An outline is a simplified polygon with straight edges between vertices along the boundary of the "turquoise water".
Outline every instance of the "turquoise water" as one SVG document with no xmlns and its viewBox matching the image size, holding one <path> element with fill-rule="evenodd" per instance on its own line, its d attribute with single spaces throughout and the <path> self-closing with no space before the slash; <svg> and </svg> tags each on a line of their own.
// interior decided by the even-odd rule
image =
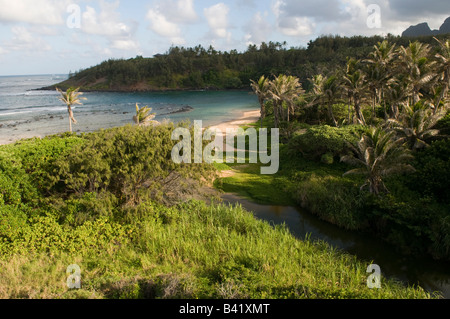
<svg viewBox="0 0 450 319">
<path fill-rule="evenodd" d="M 243 111 L 254 110 L 258 109 L 258 102 L 256 96 L 245 91 L 196 91 L 192 92 L 125 93 L 86 93 L 82 96 L 88 99 L 81 105 L 74 107 L 74 115 L 79 123 L 72 128 L 76 132 L 90 132 L 103 128 L 109 128 L 133 123 L 132 118 L 135 112 L 136 102 L 141 106 L 149 106 L 156 115 L 155 119 L 159 121 L 166 119 L 176 122 L 183 120 L 202 120 L 204 125 L 213 125 L 238 118 Z M 0 143 L 10 142 L 21 138 L 35 136 L 42 136 L 68 131 L 69 127 L 67 109 L 58 98 L 59 94 L 55 91 L 35 91 L 39 88 L 61 82 L 67 77 L 63 75 L 39 75 L 37 76 L 26 76 L 0 77 Z M 188 106 L 193 107 L 192 111 L 180 113 L 175 113 Z"/>
</svg>

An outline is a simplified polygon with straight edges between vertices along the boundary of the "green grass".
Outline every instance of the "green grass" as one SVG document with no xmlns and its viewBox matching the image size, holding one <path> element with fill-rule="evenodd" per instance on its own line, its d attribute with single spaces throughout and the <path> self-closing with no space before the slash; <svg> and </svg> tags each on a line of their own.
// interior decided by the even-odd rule
<svg viewBox="0 0 450 319">
<path fill-rule="evenodd" d="M 239 206 L 209 205 L 201 201 L 183 201 L 170 205 L 141 197 L 133 203 L 115 196 L 108 187 L 88 192 L 81 189 L 77 193 L 67 192 L 67 186 L 60 182 L 53 188 L 48 186 L 53 174 L 61 168 L 67 169 L 68 174 L 79 173 L 81 168 L 74 170 L 64 164 L 89 153 L 88 141 L 94 139 L 99 145 L 96 150 L 116 159 L 107 163 L 113 170 L 125 170 L 135 157 L 129 155 L 148 145 L 148 140 L 158 143 L 150 134 L 168 135 L 169 130 L 151 130 L 134 138 L 128 138 L 130 134 L 144 133 L 137 128 L 127 127 L 109 132 L 119 143 L 110 143 L 110 139 L 101 138 L 105 132 L 76 138 L 72 135 L 31 140 L 0 148 L 0 294 L 0 298 L 108 298 L 112 299 L 159 298 L 393 298 L 428 298 L 433 297 L 420 288 L 405 287 L 401 284 L 383 279 L 381 289 L 370 289 L 366 286 L 368 261 L 359 261 L 354 256 L 338 251 L 324 243 L 295 239 L 283 225 L 275 227 L 257 219 Z M 290 174 L 294 169 L 316 165 L 294 161 L 292 166 L 284 165 L 278 175 L 259 175 L 259 165 L 215 164 L 217 170 L 235 170 L 236 174 L 222 181 L 222 188 L 228 191 L 245 192 L 248 197 L 263 202 L 286 204 L 292 200 L 290 190 L 294 180 Z M 80 291 L 67 288 L 67 267 L 73 264 L 80 265 L 82 285 Z M 89 173 L 98 173 L 97 163 L 86 162 L 84 168 L 91 164 Z M 323 166 L 323 175 L 338 168 Z M 126 155 L 116 158 L 115 146 Z M 133 190 L 120 188 L 126 198 Z M 301 171 L 298 181 L 310 173 Z M 154 172 L 153 177 L 161 177 L 162 170 Z M 170 151 L 170 147 L 159 148 L 159 152 Z M 43 192 L 40 185 L 47 186 L 47 193 Z M 81 146 L 82 152 L 71 152 Z M 131 139 L 135 144 L 128 148 Z M 187 170 L 196 169 L 188 165 Z"/>
<path fill-rule="evenodd" d="M 294 201 L 287 191 L 288 182 L 285 177 L 278 175 L 264 175 L 260 174 L 260 169 L 261 165 L 257 164 L 236 164 L 228 166 L 235 172 L 233 176 L 217 179 L 215 183 L 215 187 L 225 192 L 239 194 L 239 195 L 252 200 L 260 204 L 288 205 L 295 205 Z"/>
<path fill-rule="evenodd" d="M 252 215 L 238 206 L 208 206 L 202 202 L 190 202 L 169 210 L 160 205 L 148 205 L 145 213 L 135 220 L 128 240 L 109 242 L 99 241 L 101 246 L 84 248 L 71 253 L 55 249 L 45 252 L 18 254 L 0 261 L 0 297 L 5 298 L 183 298 L 249 298 L 253 299 L 290 298 L 425 298 L 432 297 L 419 288 L 406 288 L 397 283 L 382 279 L 382 289 L 369 289 L 366 284 L 367 276 L 366 269 L 370 262 L 357 261 L 355 257 L 333 249 L 323 242 L 313 243 L 309 240 L 301 241 L 293 237 L 284 226 L 273 227 L 267 223 L 254 219 Z M 82 290 L 71 290 L 65 285 L 68 275 L 64 272 L 71 263 L 81 267 Z M 170 222 L 159 217 L 164 214 L 171 214 Z M 91 237 L 100 236 L 93 233 Z"/>
</svg>

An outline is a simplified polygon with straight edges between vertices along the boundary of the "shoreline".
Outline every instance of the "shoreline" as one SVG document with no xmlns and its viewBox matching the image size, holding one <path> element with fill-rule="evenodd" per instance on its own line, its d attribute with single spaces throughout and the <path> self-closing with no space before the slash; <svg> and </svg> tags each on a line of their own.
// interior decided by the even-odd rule
<svg viewBox="0 0 450 319">
<path fill-rule="evenodd" d="M 235 119 L 230 121 L 222 122 L 216 125 L 211 125 L 211 128 L 219 129 L 222 132 L 226 132 L 226 129 L 236 129 L 242 126 L 243 125 L 252 124 L 260 120 L 260 110 L 255 110 L 253 111 L 245 111 L 241 112 L 241 117 Z"/>
<path fill-rule="evenodd" d="M 235 119 L 219 123 L 215 125 L 210 125 L 211 128 L 215 128 L 219 129 L 225 133 L 227 128 L 232 129 L 236 129 L 243 125 L 250 124 L 257 122 L 260 118 L 260 110 L 253 110 L 251 111 L 240 111 L 240 117 L 236 117 Z M 0 146 L 5 145 L 13 144 L 21 140 L 36 138 L 44 138 L 48 136 L 60 134 L 60 133 L 38 134 L 27 131 L 15 136 L 12 138 L 9 136 L 0 136 Z"/>
</svg>

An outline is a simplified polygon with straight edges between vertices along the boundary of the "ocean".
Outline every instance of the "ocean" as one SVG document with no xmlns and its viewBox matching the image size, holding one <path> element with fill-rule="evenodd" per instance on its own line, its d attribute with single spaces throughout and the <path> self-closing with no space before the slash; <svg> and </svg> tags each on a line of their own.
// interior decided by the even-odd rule
<svg viewBox="0 0 450 319">
<path fill-rule="evenodd" d="M 91 132 L 104 128 L 109 128 L 133 123 L 132 117 L 135 113 L 135 106 L 137 102 L 141 107 L 149 106 L 156 115 L 155 120 L 160 121 L 167 119 L 174 122 L 185 120 L 202 120 L 204 126 L 213 125 L 239 118 L 243 111 L 255 110 L 259 108 L 257 97 L 249 92 L 241 91 L 178 91 L 174 92 L 125 93 L 103 92 L 87 92 L 83 95 L 87 100 L 82 101 L 83 105 L 78 105 L 73 108 L 74 115 L 78 123 L 72 127 L 74 132 Z M 69 122 L 67 108 L 59 99 L 59 94 L 55 91 L 40 91 L 36 89 L 58 83 L 66 79 L 68 75 L 33 75 L 29 76 L 0 76 L 0 144 L 10 143 L 23 138 L 40 137 L 69 131 Z M 194 108 L 186 113 L 182 111 L 188 107 Z"/>
</svg>

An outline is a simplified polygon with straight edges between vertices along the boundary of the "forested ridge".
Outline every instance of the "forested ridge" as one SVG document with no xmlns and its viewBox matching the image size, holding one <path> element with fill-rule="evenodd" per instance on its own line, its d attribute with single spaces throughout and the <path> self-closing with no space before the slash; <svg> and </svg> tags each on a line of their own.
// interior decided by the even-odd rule
<svg viewBox="0 0 450 319">
<path fill-rule="evenodd" d="M 328 74 L 345 65 L 349 57 L 357 59 L 365 57 L 377 43 L 384 40 L 406 46 L 416 38 L 404 38 L 397 36 L 389 35 L 385 37 L 379 36 L 368 37 L 360 36 L 349 37 L 333 36 L 323 36 L 309 42 L 307 47 L 292 47 L 288 48 L 286 43 L 272 42 L 249 46 L 245 52 L 234 50 L 227 52 L 216 51 L 212 46 L 205 48 L 199 45 L 193 48 L 177 47 L 171 47 L 165 54 L 158 54 L 151 58 L 146 58 L 139 56 L 129 59 L 110 59 L 90 68 L 71 73 L 68 80 L 45 89 L 80 87 L 84 91 L 142 91 L 185 90 L 250 89 L 250 80 L 258 78 L 263 75 L 267 76 L 282 74 L 289 74 L 299 78 L 305 89 L 312 88 L 308 79 L 317 74 Z M 432 37 L 419 37 L 421 42 L 436 46 L 435 42 Z"/>
</svg>

